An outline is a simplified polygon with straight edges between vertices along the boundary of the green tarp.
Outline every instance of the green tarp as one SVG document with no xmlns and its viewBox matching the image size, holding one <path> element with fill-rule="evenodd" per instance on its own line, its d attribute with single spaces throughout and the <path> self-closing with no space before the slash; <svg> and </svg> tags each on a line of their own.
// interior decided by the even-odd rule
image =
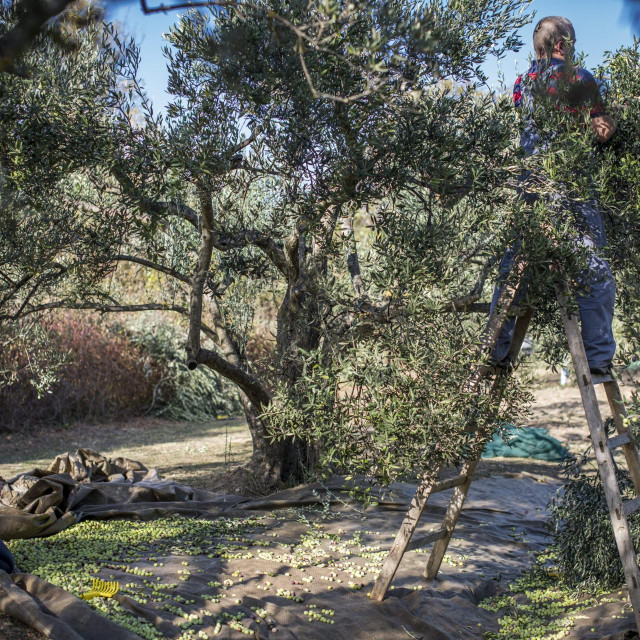
<svg viewBox="0 0 640 640">
<path fill-rule="evenodd" d="M 530 427 L 521 429 L 513 425 L 508 425 L 502 433 L 496 433 L 492 441 L 488 443 L 482 455 L 483 458 L 507 457 L 530 458 L 547 461 L 561 461 L 571 456 L 566 447 L 556 439 L 548 435 L 547 429 Z"/>
</svg>

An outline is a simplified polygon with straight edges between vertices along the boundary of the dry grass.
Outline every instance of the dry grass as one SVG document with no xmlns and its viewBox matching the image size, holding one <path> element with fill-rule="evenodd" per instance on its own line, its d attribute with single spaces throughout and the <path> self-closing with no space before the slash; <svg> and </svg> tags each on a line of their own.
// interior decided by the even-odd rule
<svg viewBox="0 0 640 640">
<path fill-rule="evenodd" d="M 162 477 L 201 488 L 210 488 L 218 486 L 220 477 L 232 468 L 247 461 L 251 454 L 251 437 L 244 419 L 232 418 L 198 423 L 178 422 L 156 419 L 145 419 L 96 425 L 78 424 L 68 429 L 50 429 L 12 434 L 4 437 L 5 442 L 0 453 L 0 476 L 7 478 L 35 467 L 47 468 L 56 455 L 81 448 L 90 448 L 109 457 L 125 456 L 141 462 L 151 468 L 156 468 Z"/>
</svg>

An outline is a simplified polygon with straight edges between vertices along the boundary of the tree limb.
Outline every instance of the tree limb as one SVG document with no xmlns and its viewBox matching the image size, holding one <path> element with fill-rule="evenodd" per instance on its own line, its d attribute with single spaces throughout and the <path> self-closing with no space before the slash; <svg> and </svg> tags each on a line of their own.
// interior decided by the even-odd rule
<svg viewBox="0 0 640 640">
<path fill-rule="evenodd" d="M 243 391 L 254 405 L 259 408 L 268 406 L 271 401 L 271 397 L 257 378 L 245 371 L 240 367 L 234 365 L 217 353 L 206 349 L 200 349 L 196 356 L 197 364 L 202 364 L 217 372 L 233 382 Z"/>
<path fill-rule="evenodd" d="M 191 284 L 191 281 L 189 277 L 173 269 L 146 259 L 135 256 L 122 254 L 111 256 L 111 260 L 116 261 L 125 261 L 135 263 L 169 275 L 176 279 L 181 281 L 187 284 Z"/>
<path fill-rule="evenodd" d="M 20 75 L 25 75 L 14 67 L 15 60 L 35 38 L 47 21 L 61 13 L 73 0 L 22 0 L 16 7 L 18 19 L 15 25 L 0 37 L 0 71 L 8 72 Z"/>
<path fill-rule="evenodd" d="M 214 230 L 212 224 L 209 230 L 211 246 L 222 251 L 245 247 L 251 245 L 261 249 L 274 265 L 283 275 L 287 274 L 288 267 L 285 257 L 283 248 L 271 237 L 259 231 L 250 229 L 241 229 L 228 233 L 224 233 L 219 230 Z M 187 221 L 193 226 L 200 231 L 200 217 L 195 210 L 181 203 L 159 201 L 140 196 L 135 186 L 125 173 L 114 167 L 111 171 L 127 195 L 133 199 L 140 208 L 150 214 L 162 217 L 169 216 L 177 216 Z M 249 143 L 251 138 L 236 145 L 240 147 Z"/>
<path fill-rule="evenodd" d="M 178 313 L 189 318 L 189 311 L 184 307 L 178 305 L 158 303 L 153 303 L 130 305 L 125 305 L 115 304 L 107 305 L 99 303 L 89 302 L 79 303 L 67 300 L 60 300 L 33 306 L 29 306 L 23 310 L 20 314 L 6 314 L 0 315 L 0 321 L 13 320 L 40 312 L 56 309 L 93 310 L 103 313 L 123 313 L 149 311 L 170 311 Z M 217 335 L 213 329 L 202 323 L 201 328 L 202 332 L 215 342 L 219 341 Z"/>
<path fill-rule="evenodd" d="M 347 267 L 355 292 L 358 297 L 362 297 L 365 293 L 365 288 L 362 280 L 356 243 L 353 226 L 353 215 L 342 217 L 341 224 L 342 235 L 346 246 L 346 257 Z"/>
<path fill-rule="evenodd" d="M 152 215 L 163 216 L 171 215 L 180 217 L 187 221 L 198 230 L 199 228 L 199 217 L 196 211 L 184 204 L 175 202 L 158 201 L 141 195 L 136 186 L 126 173 L 119 166 L 115 165 L 111 167 L 111 173 L 120 185 L 125 194 L 133 200 L 140 209 Z"/>
<path fill-rule="evenodd" d="M 216 299 L 214 298 L 211 303 L 211 311 L 215 329 L 217 333 L 218 343 L 224 354 L 226 363 L 222 365 L 214 358 L 209 357 L 205 351 L 208 360 L 206 364 L 238 385 L 257 407 L 265 406 L 270 402 L 271 398 L 264 385 L 250 372 L 246 361 L 239 352 L 226 327 Z M 226 371 L 221 370 L 221 366 L 225 367 Z"/>
<path fill-rule="evenodd" d="M 191 288 L 189 318 L 189 331 L 187 341 L 187 365 L 189 369 L 195 369 L 199 363 L 197 358 L 201 347 L 200 337 L 202 321 L 204 287 L 208 274 L 213 250 L 212 231 L 214 214 L 210 194 L 200 189 L 199 195 L 202 217 L 201 239 L 197 267 L 191 282 Z"/>
<path fill-rule="evenodd" d="M 212 231 L 211 236 L 213 247 L 221 251 L 227 251 L 232 249 L 243 248 L 250 245 L 261 249 L 279 271 L 286 276 L 289 271 L 289 267 L 283 247 L 270 236 L 257 230 L 247 229 L 240 229 L 234 232 L 226 233 L 218 231 Z"/>
</svg>

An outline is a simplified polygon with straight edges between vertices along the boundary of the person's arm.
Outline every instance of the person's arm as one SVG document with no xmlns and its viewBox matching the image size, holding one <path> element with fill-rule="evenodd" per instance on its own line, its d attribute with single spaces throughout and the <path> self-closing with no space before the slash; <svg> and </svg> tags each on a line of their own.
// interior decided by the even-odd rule
<svg viewBox="0 0 640 640">
<path fill-rule="evenodd" d="M 603 143 L 609 140 L 613 136 L 617 129 L 617 123 L 612 117 L 606 114 L 601 114 L 591 118 L 591 124 L 593 131 L 594 131 L 599 142 Z"/>
<path fill-rule="evenodd" d="M 570 90 L 570 100 L 580 103 L 589 108 L 592 129 L 597 137 L 598 142 L 603 143 L 608 141 L 614 134 L 617 128 L 617 123 L 612 117 L 606 114 L 604 102 L 600 92 L 600 87 L 592 74 L 587 70 L 580 67 L 576 67 L 576 77 Z"/>
</svg>

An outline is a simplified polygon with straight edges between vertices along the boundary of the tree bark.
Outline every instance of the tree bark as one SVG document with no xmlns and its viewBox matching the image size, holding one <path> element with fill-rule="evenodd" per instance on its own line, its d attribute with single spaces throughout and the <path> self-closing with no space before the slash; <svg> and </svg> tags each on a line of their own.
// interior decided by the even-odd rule
<svg viewBox="0 0 640 640">
<path fill-rule="evenodd" d="M 286 438 L 279 441 L 271 441 L 268 434 L 268 426 L 260 415 L 255 406 L 243 393 L 242 402 L 252 438 L 253 450 L 250 466 L 252 473 L 270 488 L 283 485 L 290 486 L 308 481 L 309 473 L 317 461 L 317 448 L 299 439 Z"/>
</svg>

